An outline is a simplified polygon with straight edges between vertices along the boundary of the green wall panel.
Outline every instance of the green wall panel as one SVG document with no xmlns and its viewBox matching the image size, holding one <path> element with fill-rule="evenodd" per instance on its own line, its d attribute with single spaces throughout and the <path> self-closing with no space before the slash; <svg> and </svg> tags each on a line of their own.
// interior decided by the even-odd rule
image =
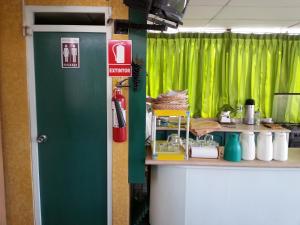
<svg viewBox="0 0 300 225">
<path fill-rule="evenodd" d="M 131 29 L 129 32 L 129 39 L 131 39 L 133 44 L 133 48 L 132 52 L 133 60 L 137 58 L 143 61 L 142 69 L 140 74 L 141 76 L 138 90 L 136 91 L 133 90 L 133 79 L 131 79 L 130 84 L 131 85 L 129 95 L 129 161 L 129 183 L 145 183 L 144 161 L 145 163 L 145 118 L 146 108 L 145 104 L 146 94 L 146 89 L 145 85 L 146 81 L 146 74 L 145 70 L 146 64 L 146 38 L 147 33 L 146 30 L 137 30 Z M 146 24 L 146 15 L 138 11 L 130 9 L 129 12 L 129 18 L 130 22 L 142 24 Z"/>
</svg>

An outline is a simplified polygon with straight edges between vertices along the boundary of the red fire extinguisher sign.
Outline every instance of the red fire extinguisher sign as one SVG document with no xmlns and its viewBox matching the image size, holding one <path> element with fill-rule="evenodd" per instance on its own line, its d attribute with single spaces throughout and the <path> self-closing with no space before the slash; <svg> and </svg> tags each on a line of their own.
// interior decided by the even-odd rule
<svg viewBox="0 0 300 225">
<path fill-rule="evenodd" d="M 131 66 L 132 60 L 132 44 L 131 40 L 110 40 L 108 43 L 108 75 L 112 77 L 128 77 L 132 75 L 132 70 Z"/>
</svg>

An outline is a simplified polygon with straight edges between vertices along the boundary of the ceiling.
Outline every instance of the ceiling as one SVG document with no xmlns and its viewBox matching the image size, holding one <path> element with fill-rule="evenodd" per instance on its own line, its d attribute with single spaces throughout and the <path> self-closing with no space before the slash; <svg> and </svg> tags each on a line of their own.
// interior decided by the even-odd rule
<svg viewBox="0 0 300 225">
<path fill-rule="evenodd" d="M 245 28 L 268 28 L 284 30 L 289 29 L 300 29 L 300 0 L 190 0 L 189 4 L 185 13 L 183 21 L 183 27 L 226 28 L 224 29 Z"/>
</svg>

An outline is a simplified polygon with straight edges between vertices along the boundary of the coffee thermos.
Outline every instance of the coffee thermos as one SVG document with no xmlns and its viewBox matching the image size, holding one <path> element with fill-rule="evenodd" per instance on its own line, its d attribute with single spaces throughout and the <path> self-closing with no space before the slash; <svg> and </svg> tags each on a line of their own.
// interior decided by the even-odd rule
<svg viewBox="0 0 300 225">
<path fill-rule="evenodd" d="M 255 105 L 255 101 L 252 99 L 247 99 L 245 103 L 245 112 L 244 123 L 249 125 L 253 125 L 255 121 L 254 120 L 254 115 L 255 111 L 254 107 Z"/>
</svg>

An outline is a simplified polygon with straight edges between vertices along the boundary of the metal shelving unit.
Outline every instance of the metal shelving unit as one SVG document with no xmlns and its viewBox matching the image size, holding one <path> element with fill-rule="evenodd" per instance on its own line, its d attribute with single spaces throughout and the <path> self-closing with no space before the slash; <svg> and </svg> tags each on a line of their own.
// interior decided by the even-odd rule
<svg viewBox="0 0 300 225">
<path fill-rule="evenodd" d="M 181 125 L 181 120 L 182 118 L 186 118 L 186 126 L 185 130 L 187 131 L 186 133 L 185 152 L 185 159 L 188 160 L 189 158 L 189 153 L 188 149 L 189 143 L 189 135 L 190 117 L 190 112 L 186 110 L 153 110 L 152 117 L 152 133 L 151 138 L 152 136 L 152 157 L 155 159 L 157 156 L 156 142 L 156 138 L 157 124 L 156 126 L 157 117 L 178 117 L 178 129 L 177 127 L 178 134 L 180 137 Z"/>
</svg>

